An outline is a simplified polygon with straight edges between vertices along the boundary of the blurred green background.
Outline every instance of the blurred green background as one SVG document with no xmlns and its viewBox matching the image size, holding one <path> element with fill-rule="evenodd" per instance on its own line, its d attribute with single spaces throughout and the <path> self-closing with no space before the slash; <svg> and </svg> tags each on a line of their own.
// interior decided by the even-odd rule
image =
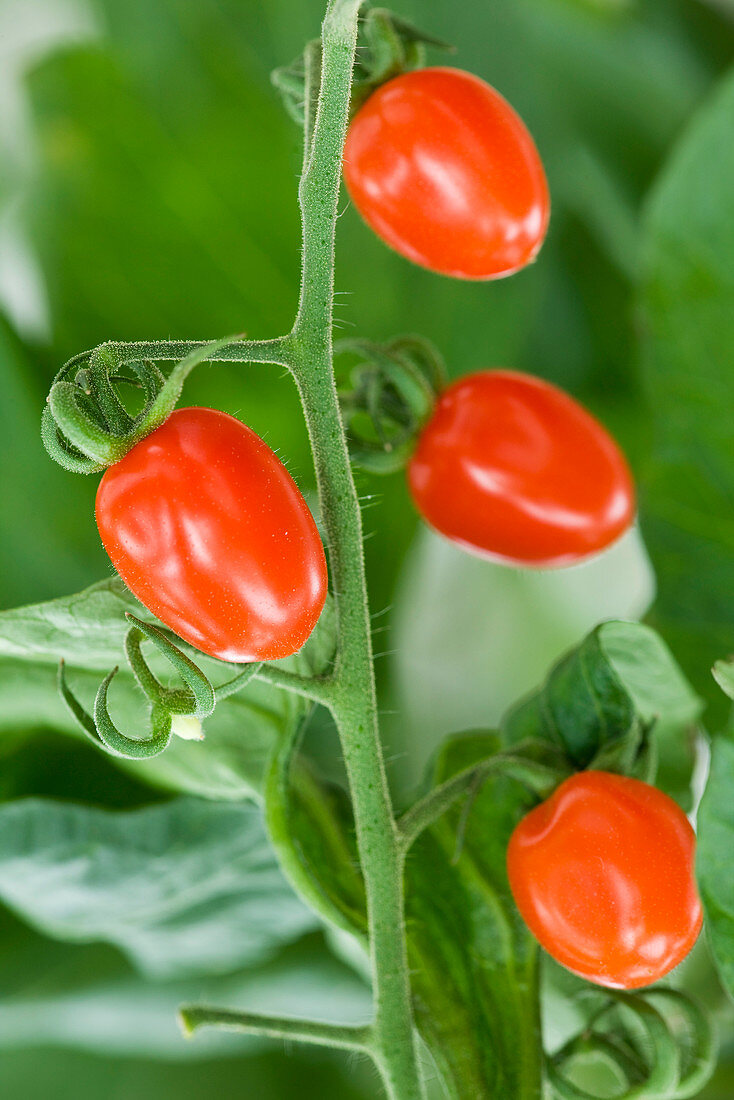
<svg viewBox="0 0 734 1100">
<path fill-rule="evenodd" d="M 700 282 L 667 286 L 665 255 L 678 256 L 675 233 L 697 220 L 667 216 L 664 194 L 653 217 L 646 214 L 650 191 L 734 61 L 734 5 L 724 0 L 402 0 L 397 11 L 458 46 L 455 62 L 490 80 L 524 116 L 545 160 L 554 204 L 549 238 L 536 264 L 509 281 L 464 285 L 418 270 L 387 251 L 344 202 L 338 242 L 337 318 L 344 331 L 379 339 L 415 330 L 437 342 L 453 375 L 495 364 L 529 370 L 564 386 L 599 414 L 623 444 L 642 483 L 641 528 L 656 570 L 659 598 L 652 613 L 694 683 L 711 698 L 710 723 L 723 716 L 706 674 L 712 658 L 734 648 L 734 537 L 729 516 L 734 497 L 730 419 L 734 382 L 734 175 L 715 178 L 733 156 L 712 139 L 710 164 L 700 165 L 700 223 L 712 232 L 699 251 Z M 64 473 L 47 459 L 39 443 L 38 418 L 51 377 L 66 358 L 105 339 L 206 338 L 243 330 L 255 338 L 288 330 L 297 298 L 299 233 L 295 195 L 300 138 L 270 88 L 269 70 L 292 59 L 319 27 L 322 0 L 0 0 L 0 608 L 67 594 L 111 574 L 93 523 L 94 481 Z M 464 557 L 418 528 L 401 476 L 380 480 L 362 476 L 371 598 L 376 623 L 386 746 L 397 790 L 414 780 L 441 733 L 495 719 L 507 703 L 535 684 L 558 653 L 604 616 L 642 616 L 654 598 L 653 572 L 638 531 L 595 563 L 561 574 L 528 575 Z M 145 1100 L 169 1096 L 376 1097 L 380 1091 L 369 1067 L 336 1058 L 226 1040 L 186 1046 L 171 1022 L 180 987 L 140 976 L 115 947 L 62 943 L 32 930 L 7 910 L 0 919 L 0 1093 L 10 1098 L 78 1097 Z M 98 806 L 137 807 L 161 797 L 82 746 L 36 724 L 3 734 L 0 798 L 48 795 Z M 314 490 L 310 458 L 293 385 L 273 367 L 203 367 L 187 385 L 186 401 L 222 407 L 244 419 L 276 449 L 306 492 Z M 282 983 L 287 1006 L 327 1002 L 336 989 L 355 1015 L 367 1011 L 362 979 L 312 931 L 254 970 L 226 975 L 232 988 Z M 734 1045 L 706 1097 L 730 1100 L 734 1087 Z M 710 475 L 705 495 L 687 471 L 693 445 Z M 691 983 L 713 998 L 706 961 L 691 966 Z M 199 996 L 216 987 L 203 975 L 186 988 Z M 730 261 L 712 284 L 716 248 Z"/>
</svg>

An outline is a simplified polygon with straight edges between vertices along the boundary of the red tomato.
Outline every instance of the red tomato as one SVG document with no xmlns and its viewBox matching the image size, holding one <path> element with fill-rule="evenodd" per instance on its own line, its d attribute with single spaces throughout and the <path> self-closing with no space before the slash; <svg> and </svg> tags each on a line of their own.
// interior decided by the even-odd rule
<svg viewBox="0 0 734 1100">
<path fill-rule="evenodd" d="M 499 370 L 479 372 L 459 379 L 443 391 L 407 468 L 410 490 L 419 511 L 431 526 L 471 552 L 526 566 L 558 566 L 570 564 L 608 546 L 632 523 L 635 511 L 634 485 L 623 455 L 601 424 L 565 393 L 546 382 L 517 372 Z"/>
<path fill-rule="evenodd" d="M 694 878 L 695 835 L 684 813 L 667 795 L 638 780 L 591 770 L 571 777 L 520 822 L 511 838 L 506 858 L 511 888 L 520 913 L 539 942 L 562 965 L 590 981 L 613 988 L 633 989 L 656 982 L 682 961 L 694 945 L 702 924 L 702 913 Z"/>
<path fill-rule="evenodd" d="M 104 473 L 96 497 L 96 518 L 102 541 L 118 573 L 141 602 L 179 636 L 207 654 L 231 662 L 246 662 L 284 658 L 300 649 L 317 623 L 327 593 L 327 574 L 324 553 L 317 528 L 300 491 L 279 459 L 256 434 L 234 417 L 208 408 L 181 408 Z"/>
<path fill-rule="evenodd" d="M 344 176 L 348 192 L 363 218 L 388 245 L 414 262 L 439 273 L 467 279 L 489 279 L 512 274 L 533 260 L 545 237 L 549 216 L 549 195 L 543 167 L 533 140 L 521 119 L 501 95 L 477 76 L 451 68 L 437 67 L 406 73 L 386 82 L 371 95 L 350 123 L 344 151 Z"/>
</svg>

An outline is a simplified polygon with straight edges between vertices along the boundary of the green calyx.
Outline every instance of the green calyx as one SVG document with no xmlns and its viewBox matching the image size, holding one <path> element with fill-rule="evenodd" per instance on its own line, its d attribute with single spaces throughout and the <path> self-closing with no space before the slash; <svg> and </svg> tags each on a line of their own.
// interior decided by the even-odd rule
<svg viewBox="0 0 734 1100">
<path fill-rule="evenodd" d="M 51 458 L 68 471 L 87 474 L 99 472 L 119 461 L 132 447 L 165 421 L 173 411 L 180 396 L 185 379 L 194 368 L 234 342 L 238 338 L 228 337 L 198 347 L 175 365 L 167 378 L 151 360 L 114 354 L 112 345 L 102 345 L 93 351 L 75 357 L 62 367 L 53 382 L 43 411 L 41 429 L 43 443 Z M 142 391 L 144 406 L 135 418 L 128 413 L 116 390 L 119 385 L 132 386 Z"/>
<path fill-rule="evenodd" d="M 426 60 L 426 47 L 452 51 L 451 45 L 421 30 L 385 8 L 371 6 L 359 18 L 358 41 L 351 93 L 350 114 L 354 114 L 376 88 L 390 79 L 403 73 L 424 67 Z M 304 124 L 308 58 L 306 54 L 320 52 L 320 40 L 314 40 L 307 45 L 306 49 L 291 65 L 276 69 L 272 75 L 272 80 L 282 97 L 289 114 L 300 125 Z"/>
<path fill-rule="evenodd" d="M 335 354 L 356 356 L 359 362 L 351 368 L 348 385 L 340 386 L 339 395 L 351 460 L 354 465 L 375 473 L 390 474 L 405 466 L 414 448 L 419 432 L 430 417 L 437 397 L 445 385 L 445 368 L 440 354 L 426 339 L 416 336 L 400 336 L 381 346 L 365 339 L 340 340 L 335 347 Z"/>
<path fill-rule="evenodd" d="M 246 664 L 232 679 L 215 688 L 204 672 L 171 640 L 162 628 L 126 613 L 130 626 L 125 641 L 125 654 L 131 670 L 150 707 L 150 730 L 145 738 L 131 738 L 119 731 L 109 713 L 108 690 L 119 669 L 115 668 L 105 678 L 97 691 L 91 715 L 82 705 L 73 693 L 67 681 L 64 662 L 59 666 L 59 689 L 68 708 L 86 734 L 96 745 L 112 755 L 129 759 L 147 759 L 158 755 L 166 749 L 176 728 L 174 720 L 188 717 L 198 721 L 212 714 L 218 702 L 241 689 L 262 670 L 262 663 Z M 168 688 L 156 677 L 142 653 L 143 641 L 149 641 L 167 660 L 183 682 L 184 688 Z"/>
</svg>

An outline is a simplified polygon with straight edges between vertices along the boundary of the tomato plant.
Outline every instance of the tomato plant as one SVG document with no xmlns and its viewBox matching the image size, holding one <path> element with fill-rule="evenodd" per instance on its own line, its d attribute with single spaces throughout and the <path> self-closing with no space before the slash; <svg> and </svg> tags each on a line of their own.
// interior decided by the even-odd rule
<svg viewBox="0 0 734 1100">
<path fill-rule="evenodd" d="M 410 490 L 420 513 L 439 532 L 471 551 L 526 565 L 553 566 L 570 564 L 607 547 L 631 525 L 636 510 L 631 475 L 621 451 L 600 424 L 570 397 L 546 382 L 516 372 L 495 370 L 470 374 L 453 383 L 441 394 L 431 418 L 421 434 L 408 468 Z"/>
<path fill-rule="evenodd" d="M 523 818 L 512 834 L 507 854 L 509 879 L 518 908 L 538 940 L 556 960 L 590 981 L 615 988 L 632 989 L 657 982 L 682 961 L 696 942 L 703 921 L 694 875 L 695 835 L 684 813 L 668 795 L 636 779 L 598 771 L 589 771 L 567 778 L 552 795 Z"/>
<path fill-rule="evenodd" d="M 328 0 L 321 35 L 272 79 L 303 130 L 301 280 L 277 196 L 296 210 L 287 169 L 290 137 L 232 61 L 234 19 L 249 21 L 248 52 L 265 36 L 246 5 L 189 7 L 174 50 L 154 5 L 121 5 L 110 25 L 156 45 L 155 80 L 124 80 L 99 49 L 65 51 L 60 73 L 33 72 L 34 110 L 52 111 L 37 153 L 53 163 L 48 291 L 59 344 L 97 341 L 99 318 L 113 316 L 116 331 L 209 329 L 213 318 L 280 335 L 259 339 L 108 341 L 73 356 L 55 374 L 42 415 L 43 446 L 61 468 L 34 475 L 38 427 L 26 425 L 24 380 L 5 389 L 2 471 L 25 435 L 33 443 L 2 484 L 13 520 L 0 539 L 0 587 L 10 560 L 23 584 L 87 585 L 80 592 L 0 612 L 0 733 L 6 733 L 0 789 L 0 900 L 5 952 L 0 951 L 0 1043 L 66 1043 L 186 1062 L 185 1037 L 207 1028 L 348 1052 L 323 1083 L 309 1061 L 283 1085 L 236 1077 L 237 1092 L 423 1100 L 597 1100 L 715 1100 L 732 1089 L 712 1076 L 734 989 L 731 730 L 708 738 L 725 720 L 719 690 L 734 699 L 734 661 L 715 659 L 731 647 L 731 377 L 720 365 L 732 359 L 733 82 L 692 127 L 644 218 L 636 215 L 659 157 L 721 59 L 722 15 L 673 15 L 655 19 L 655 6 L 507 4 L 456 7 L 450 22 L 475 32 L 487 73 L 533 117 L 553 187 L 556 231 L 541 254 L 550 208 L 545 169 L 524 123 L 485 80 L 458 69 L 427 67 L 426 51 L 447 45 L 396 14 L 355 0 Z M 347 250 L 338 275 L 356 291 L 355 332 L 337 340 L 335 244 L 339 224 L 364 232 L 342 203 L 341 185 L 389 249 Z M 24 338 L 0 317 L 0 364 L 44 362 L 40 337 Z M 665 550 L 654 627 L 640 620 L 654 598 L 642 537 Z M 393 665 L 378 665 L 373 642 L 394 587 Z M 641 505 L 622 449 L 578 400 L 586 396 L 634 451 Z M 116 574 L 89 586 L 101 557 L 90 505 L 98 476 L 96 520 Z M 140 103 L 163 90 L 165 70 L 177 96 L 142 126 Z M 210 113 L 209 80 L 226 89 L 227 141 Z M 514 273 L 538 257 L 533 275 L 499 286 L 465 285 Z M 474 370 L 481 361 L 523 364 L 567 388 L 512 369 Z M 319 529 L 288 469 L 318 494 Z M 397 564 L 415 531 L 419 552 L 405 555 L 411 583 L 396 582 Z M 656 69 L 663 35 L 675 45 L 671 73 Z M 34 504 L 47 478 L 59 523 Z M 90 263 L 83 242 L 106 237 L 102 262 Z M 180 296 L 166 299 L 164 267 L 180 276 Z M 363 506 L 370 502 L 375 538 L 365 549 Z M 299 298 L 290 327 L 282 325 L 289 288 Z M 107 173 L 120 173 L 116 201 L 105 194 Z M 229 1035 L 203 1054 L 229 1058 Z M 221 19 L 219 49 L 202 27 Z M 406 678 L 423 704 L 411 717 Z M 134 179 L 135 216 L 121 219 Z M 403 260 L 459 279 L 435 280 Z M 621 51 L 610 71 L 601 41 Z M 55 298 L 70 270 L 75 293 Z M 432 339 L 411 330 L 422 313 Z M 644 558 L 645 586 L 629 574 Z M 459 377 L 448 384 L 442 351 Z"/>
<path fill-rule="evenodd" d="M 302 495 L 280 460 L 255 433 L 231 416 L 208 408 L 179 409 L 104 473 L 96 497 L 96 518 L 102 540 L 118 573 L 141 602 L 181 637 L 205 653 L 232 662 L 274 660 L 297 652 L 306 641 L 321 613 L 327 593 L 326 563 L 318 531 Z"/>
<path fill-rule="evenodd" d="M 472 74 L 449 68 L 431 68 L 402 74 L 382 85 L 361 107 L 349 127 L 344 152 L 344 177 L 351 199 L 367 223 L 390 246 L 409 259 L 436 272 L 465 279 L 490 279 L 512 274 L 532 261 L 542 245 L 549 219 L 549 194 L 541 160 L 523 121 L 497 91 Z"/>
</svg>

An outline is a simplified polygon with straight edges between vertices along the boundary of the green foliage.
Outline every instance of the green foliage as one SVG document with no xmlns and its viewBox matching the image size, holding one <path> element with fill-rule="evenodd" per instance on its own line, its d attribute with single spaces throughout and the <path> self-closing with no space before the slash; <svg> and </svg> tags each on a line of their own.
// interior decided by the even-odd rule
<svg viewBox="0 0 734 1100">
<path fill-rule="evenodd" d="M 30 923 L 54 938 L 83 943 L 102 941 L 118 945 L 141 970 L 159 979 L 232 971 L 265 961 L 281 946 L 314 929 L 315 918 L 292 893 L 279 870 L 257 810 L 249 806 L 181 799 L 161 805 L 130 812 L 112 812 L 50 801 L 25 800 L 0 806 L 0 899 Z"/>
<path fill-rule="evenodd" d="M 715 701 L 714 715 L 721 715 L 720 695 L 715 690 L 708 673 L 714 658 L 731 649 L 734 619 L 734 530 L 731 519 L 734 479 L 731 440 L 731 410 L 734 405 L 734 221 L 734 79 L 731 75 L 702 109 L 676 149 L 654 191 L 645 219 L 643 304 L 644 310 L 644 371 L 655 433 L 655 450 L 642 507 L 643 525 L 658 570 L 660 590 L 654 617 L 699 688 Z"/>
<path fill-rule="evenodd" d="M 734 742 L 723 736 L 714 738 L 708 781 L 698 814 L 697 876 L 706 919 L 707 937 L 722 981 L 730 996 L 734 999 L 734 880 L 731 874 L 731 857 L 734 840 Z"/>
<path fill-rule="evenodd" d="M 457 852 L 460 810 L 454 811 L 416 842 L 407 861 L 409 948 L 412 968 L 416 1021 L 436 1057 L 448 1096 L 460 1100 L 468 1096 L 506 1096 L 526 1100 L 540 1096 L 540 1055 L 537 992 L 538 947 L 513 906 L 506 875 L 505 854 L 512 828 L 534 802 L 533 796 L 511 779 L 490 779 L 472 805 Z M 447 742 L 436 763 L 432 782 L 438 784 L 497 750 L 496 736 L 459 736 Z"/>
<path fill-rule="evenodd" d="M 601 625 L 553 668 L 544 686 L 510 711 L 501 724 L 505 742 L 511 745 L 530 738 L 544 738 L 564 751 L 577 768 L 594 767 L 631 771 L 637 763 L 647 769 L 651 762 L 653 776 L 659 765 L 658 784 L 685 803 L 689 801 L 689 788 L 694 759 L 694 732 L 703 704 L 686 680 L 664 643 L 650 628 L 638 623 L 608 622 Z M 653 762 L 645 761 L 647 741 L 655 748 Z"/>
<path fill-rule="evenodd" d="M 125 614 L 134 613 L 149 622 L 151 615 L 133 598 L 118 578 L 112 578 L 73 596 L 0 613 L 0 683 L 9 706 L 0 713 L 0 729 L 36 728 L 43 723 L 65 732 L 77 729 L 60 702 L 56 682 L 58 660 L 64 659 L 67 679 L 75 694 L 88 702 L 99 686 L 101 672 L 124 663 L 124 641 L 130 625 Z M 222 701 L 205 724 L 205 739 L 201 744 L 174 739 L 166 752 L 152 760 L 123 763 L 145 781 L 189 793 L 230 800 L 259 796 L 270 757 L 280 739 L 296 729 L 310 705 L 307 701 L 261 681 L 251 681 L 241 692 Z M 317 628 L 300 654 L 278 664 L 308 676 L 322 672 L 332 656 L 334 635 L 333 610 L 328 604 Z M 146 721 L 142 696 L 131 672 L 120 671 L 110 690 L 110 707 L 122 727 L 140 731 Z M 230 680 L 236 667 L 208 659 L 183 645 L 217 685 Z M 158 655 L 151 658 L 151 666 L 162 678 L 168 673 L 167 662 Z"/>
<path fill-rule="evenodd" d="M 362 980 L 332 957 L 319 936 L 310 936 L 279 951 L 272 959 L 224 974 L 155 978 L 139 974 L 113 947 L 59 944 L 2 917 L 0 968 L 3 992 L 0 998 L 0 1080 L 9 1049 L 52 1047 L 132 1058 L 192 1062 L 217 1056 L 232 1056 L 261 1049 L 262 1041 L 209 1034 L 193 1045 L 185 1040 L 175 1020 L 180 1003 L 199 996 L 222 998 L 264 1011 L 282 1011 L 344 1021 L 362 1022 L 369 1012 L 369 990 Z"/>
<path fill-rule="evenodd" d="M 514 280 L 489 287 L 458 285 L 411 268 L 387 252 L 349 211 L 341 223 L 339 286 L 357 292 L 336 313 L 375 341 L 407 328 L 427 333 L 445 351 L 451 374 L 497 363 L 530 369 L 572 389 L 605 418 L 642 469 L 650 412 L 658 420 L 659 441 L 641 517 L 661 574 L 660 625 L 700 692 L 708 694 L 710 659 L 730 650 L 732 578 L 725 418 L 730 407 L 731 303 L 731 89 L 706 113 L 670 169 L 645 227 L 648 410 L 640 403 L 632 306 L 641 241 L 637 214 L 646 190 L 692 110 L 731 57 L 732 26 L 693 0 L 625 4 L 598 0 L 506 0 L 492 5 L 406 0 L 400 13 L 461 44 L 457 62 L 490 79 L 526 116 L 548 165 L 554 201 L 552 233 L 537 265 Z M 176 0 L 91 0 L 103 37 L 38 62 L 28 77 L 37 150 L 30 217 L 35 254 L 49 295 L 52 344 L 25 347 L 5 322 L 0 329 L 0 425 L 5 443 L 0 458 L 0 601 L 7 606 L 82 588 L 106 570 L 92 519 L 93 484 L 65 475 L 43 458 L 37 435 L 37 412 L 51 377 L 69 354 L 109 337 L 280 332 L 288 323 L 298 290 L 294 136 L 268 85 L 268 71 L 314 34 L 323 0 L 223 0 L 213 7 Z M 102 949 L 52 945 L 36 936 L 23 949 L 11 939 L 5 956 L 0 1004 L 0 1040 L 5 1046 L 71 1042 L 88 1049 L 180 1057 L 242 1049 L 236 1039 L 213 1036 L 186 1048 L 172 1024 L 175 1004 L 195 996 L 271 1011 L 351 1015 L 337 991 L 351 989 L 365 1018 L 365 992 L 315 944 L 230 982 L 145 983 Z M 459 865 L 451 864 L 459 822 L 456 813 L 414 849 L 409 864 L 416 909 L 410 920 L 415 967 L 430 928 L 444 939 L 422 978 L 424 1018 L 447 1035 L 455 1012 L 457 1062 L 446 1071 L 461 1099 L 491 1081 L 510 1041 L 485 1003 L 487 973 L 502 987 L 512 967 L 498 931 L 506 899 L 499 848 L 488 855 L 473 830 L 476 814 L 501 832 L 525 803 L 523 791 L 507 781 L 488 785 L 474 805 Z M 103 674 L 121 659 L 126 597 L 112 583 L 83 607 L 47 604 L 38 619 L 14 613 L 0 624 L 0 723 L 5 753 L 37 729 L 77 732 L 57 695 L 50 632 L 59 616 L 73 686 L 88 706 Z M 224 800 L 260 795 L 275 747 L 296 730 L 307 709 L 301 701 L 258 681 L 217 709 L 202 745 L 174 741 L 163 758 L 126 767 L 147 781 Z M 684 733 L 698 716 L 698 703 L 639 636 L 616 643 L 609 630 L 593 659 L 615 721 L 601 731 L 585 705 L 573 719 L 579 752 L 632 722 L 656 719 L 664 785 L 680 796 L 690 773 L 690 743 Z M 187 398 L 236 411 L 284 455 L 306 489 L 312 482 L 311 464 L 294 389 L 270 369 L 219 366 L 191 382 Z M 123 1086 L 147 1097 L 238 1088 L 259 1096 L 350 1095 L 344 1077 L 297 1061 L 294 1070 L 248 1071 L 240 1061 L 205 1084 L 134 1063 Z M 369 517 L 368 566 L 375 610 L 391 602 L 394 579 L 415 524 L 401 480 L 381 480 L 381 498 Z M 106 1063 L 87 1064 L 70 1087 L 64 1061 L 46 1053 L 36 1066 L 5 1056 L 0 1087 L 8 1095 L 100 1095 L 111 1087 Z M 325 816 L 307 844 L 306 863 L 335 869 L 352 830 L 339 793 L 300 789 L 287 809 L 304 839 L 319 807 Z M 701 810 L 703 860 L 715 827 L 717 860 L 701 880 L 720 892 L 725 883 L 727 751 L 716 745 L 711 787 Z M 130 676 L 122 672 L 110 690 L 111 710 L 125 730 L 141 731 L 145 711 Z M 515 991 L 508 1014 L 529 1042 L 526 1066 L 509 1058 L 507 1083 L 534 1079 L 530 1001 Z M 24 757 L 30 791 L 44 774 L 40 740 L 33 739 Z M 660 669 L 661 691 L 644 698 L 637 658 Z M 546 660 L 531 608 L 524 631 L 538 665 Z M 89 775 L 114 767 L 80 748 L 74 757 Z M 722 959 L 724 920 L 717 916 L 715 950 Z M 89 797 L 113 800 L 112 786 L 100 784 Z M 278 997 L 287 983 L 299 985 L 301 998 Z M 732 1095 L 724 1071 L 716 1098 Z M 481 1047 L 464 1030 L 478 1022 Z M 404 749 L 395 724 L 391 752 Z M 676 413 L 689 408 L 690 431 Z"/>
</svg>

